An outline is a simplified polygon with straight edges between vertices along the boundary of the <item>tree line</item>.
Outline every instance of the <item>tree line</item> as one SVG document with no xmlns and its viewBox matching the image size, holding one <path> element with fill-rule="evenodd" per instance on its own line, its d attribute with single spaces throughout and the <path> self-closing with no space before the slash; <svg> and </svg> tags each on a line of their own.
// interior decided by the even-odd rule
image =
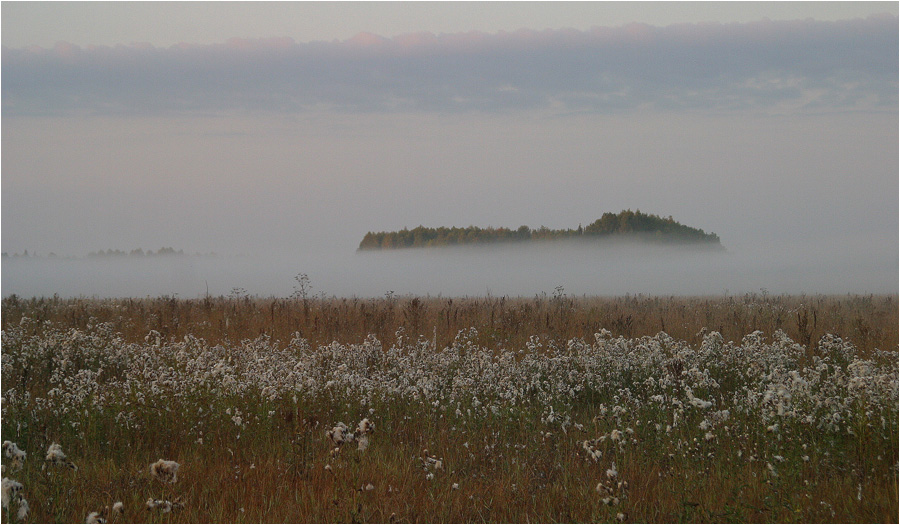
<svg viewBox="0 0 900 525">
<path fill-rule="evenodd" d="M 153 250 L 147 250 L 146 252 L 140 248 L 137 248 L 128 252 L 116 249 L 108 249 L 105 251 L 92 252 L 88 253 L 88 258 L 117 257 L 169 256 L 174 255 L 185 255 L 183 250 L 176 250 L 171 247 L 163 247 L 154 253 Z"/>
<path fill-rule="evenodd" d="M 509 228 L 451 227 L 428 228 L 423 226 L 392 232 L 368 232 L 360 242 L 359 250 L 368 250 L 448 246 L 455 245 L 566 239 L 597 239 L 616 236 L 626 236 L 652 241 L 678 243 L 698 243 L 720 245 L 720 238 L 714 233 L 707 233 L 700 229 L 680 224 L 670 216 L 666 218 L 637 211 L 625 210 L 617 214 L 608 212 L 586 227 L 580 226 L 576 229 L 552 229 L 542 226 L 536 230 L 524 225 L 516 229 Z"/>
<path fill-rule="evenodd" d="M 87 259 L 110 258 L 134 258 L 164 256 L 184 256 L 189 255 L 181 249 L 177 250 L 171 247 L 163 247 L 155 252 L 152 250 L 145 250 L 138 248 L 128 251 L 113 249 L 102 250 L 89 252 L 87 255 Z M 43 258 L 35 252 L 29 253 L 26 249 L 23 254 L 16 253 L 10 254 L 6 252 L 1 253 L 3 258 Z M 52 259 L 75 259 L 78 257 L 68 256 L 60 256 L 53 252 L 50 252 L 44 257 Z M 202 255 L 215 256 L 215 253 L 204 254 L 196 253 L 195 255 Z"/>
</svg>

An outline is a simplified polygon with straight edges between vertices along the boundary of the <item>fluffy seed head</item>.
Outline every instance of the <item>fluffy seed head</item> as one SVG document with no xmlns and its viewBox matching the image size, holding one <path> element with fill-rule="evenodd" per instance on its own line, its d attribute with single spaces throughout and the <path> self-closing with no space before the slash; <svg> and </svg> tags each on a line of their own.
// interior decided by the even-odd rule
<svg viewBox="0 0 900 525">
<path fill-rule="evenodd" d="M 613 480 L 617 478 L 618 474 L 617 470 L 616 469 L 615 463 L 613 461 L 611 468 L 606 470 L 606 474 L 609 479 Z"/>
<path fill-rule="evenodd" d="M 327 438 L 335 445 L 339 447 L 344 443 L 353 439 L 353 435 L 348 432 L 348 428 L 344 423 L 340 422 L 326 433 Z"/>
<path fill-rule="evenodd" d="M 169 513 L 174 509 L 178 509 L 184 506 L 180 497 L 173 502 L 166 500 L 155 500 L 152 498 L 148 498 L 146 504 L 147 510 L 156 510 L 162 513 Z"/>
<path fill-rule="evenodd" d="M 364 434 L 357 438 L 358 447 L 358 451 L 364 451 L 368 448 L 369 444 L 369 440 L 368 435 Z"/>
<path fill-rule="evenodd" d="M 161 459 L 150 465 L 150 472 L 153 477 L 164 483 L 175 483 L 177 480 L 177 474 L 180 467 L 180 464 L 174 461 L 169 461 Z"/>
<path fill-rule="evenodd" d="M 11 502 L 20 500 L 22 498 L 23 484 L 5 477 L 2 480 L 2 507 L 8 509 Z"/>
<path fill-rule="evenodd" d="M 362 435 L 373 433 L 375 430 L 375 425 L 368 418 L 364 418 L 364 419 L 360 421 L 356 429 L 356 433 Z"/>
<path fill-rule="evenodd" d="M 13 472 L 22 468 L 27 454 L 17 447 L 16 443 L 5 441 L 2 444 L 2 448 L 4 455 L 12 460 L 10 467 Z"/>
<path fill-rule="evenodd" d="M 62 466 L 75 470 L 77 470 L 77 466 L 69 460 L 58 443 L 52 443 L 47 452 L 45 460 L 53 465 Z"/>
</svg>

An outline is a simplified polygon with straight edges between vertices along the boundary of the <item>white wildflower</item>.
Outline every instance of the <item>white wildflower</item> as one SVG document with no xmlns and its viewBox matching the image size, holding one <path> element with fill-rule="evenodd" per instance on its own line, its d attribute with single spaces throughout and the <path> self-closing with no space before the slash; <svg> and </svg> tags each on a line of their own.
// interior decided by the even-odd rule
<svg viewBox="0 0 900 525">
<path fill-rule="evenodd" d="M 180 464 L 174 461 L 169 461 L 161 459 L 150 465 L 149 469 L 152 476 L 163 483 L 175 483 L 177 480 L 177 474 L 180 467 Z"/>
<path fill-rule="evenodd" d="M 367 418 L 365 418 L 359 422 L 356 431 L 357 434 L 364 435 L 373 433 L 375 430 L 375 425 Z"/>
<path fill-rule="evenodd" d="M 45 461 L 49 462 L 53 465 L 64 466 L 77 471 L 76 465 L 69 460 L 58 443 L 52 443 L 48 449 L 45 457 Z"/>
<path fill-rule="evenodd" d="M 606 475 L 609 479 L 613 479 L 617 478 L 618 474 L 615 463 L 613 461 L 611 468 L 606 470 Z"/>
<path fill-rule="evenodd" d="M 708 408 L 713 405 L 711 402 L 707 401 L 697 398 L 690 398 L 690 404 L 697 408 L 704 409 Z"/>
<path fill-rule="evenodd" d="M 155 500 L 152 498 L 148 498 L 146 504 L 147 510 L 156 510 L 162 513 L 170 513 L 174 509 L 178 509 L 184 506 L 179 497 L 173 502 L 166 500 Z"/>
<path fill-rule="evenodd" d="M 364 451 L 368 448 L 369 444 L 369 440 L 368 435 L 364 434 L 357 438 L 358 447 L 358 451 Z"/>
<path fill-rule="evenodd" d="M 12 460 L 10 467 L 12 471 L 17 471 L 23 467 L 27 453 L 18 448 L 15 442 L 5 441 L 2 444 L 2 448 L 4 455 Z"/>
<path fill-rule="evenodd" d="M 22 493 L 24 488 L 22 484 L 16 481 L 4 477 L 2 480 L 2 507 L 8 509 L 11 503 L 19 501 L 22 497 Z"/>
<path fill-rule="evenodd" d="M 340 422 L 330 430 L 326 432 L 326 436 L 337 446 L 341 445 L 345 442 L 353 440 L 353 435 L 348 432 L 348 427 L 344 423 Z"/>
</svg>

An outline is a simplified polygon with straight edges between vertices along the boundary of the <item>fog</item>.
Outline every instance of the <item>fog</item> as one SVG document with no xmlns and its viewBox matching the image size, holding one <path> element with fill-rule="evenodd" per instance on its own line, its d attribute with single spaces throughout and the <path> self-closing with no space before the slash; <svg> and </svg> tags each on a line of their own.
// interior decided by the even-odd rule
<svg viewBox="0 0 900 525">
<path fill-rule="evenodd" d="M 855 253 L 791 244 L 732 250 L 609 242 L 595 244 L 554 241 L 519 244 L 333 253 L 320 251 L 292 256 L 165 256 L 80 259 L 6 258 L 2 266 L 3 295 L 37 296 L 138 297 L 165 295 L 191 299 L 206 296 L 248 295 L 286 297 L 299 290 L 296 277 L 304 273 L 309 279 L 309 296 L 376 297 L 387 295 L 476 296 L 527 296 L 561 293 L 573 295 L 712 295 L 753 293 L 897 293 L 897 251 Z"/>
<path fill-rule="evenodd" d="M 563 287 L 572 294 L 714 294 L 766 289 L 774 293 L 897 293 L 897 118 L 854 113 L 790 118 L 668 115 L 575 116 L 544 119 L 503 116 L 325 116 L 295 121 L 278 118 L 231 119 L 228 126 L 242 134 L 209 134 L 223 125 L 214 119 L 183 121 L 174 137 L 170 121 L 90 119 L 75 121 L 52 119 L 54 127 L 14 119 L 4 123 L 3 250 L 84 258 L 90 251 L 172 248 L 190 253 L 218 253 L 220 258 L 193 257 L 134 261 L 3 259 L 2 294 L 108 296 L 177 294 L 182 297 L 228 294 L 235 286 L 260 295 L 289 296 L 295 274 L 308 273 L 317 294 L 379 296 L 387 292 L 438 295 L 530 295 Z M 524 248 L 513 250 L 414 250 L 355 254 L 359 242 L 367 231 L 388 231 L 421 225 L 573 228 L 627 208 L 660 215 L 718 234 L 728 253 L 696 255 L 655 251 Z"/>
<path fill-rule="evenodd" d="M 637 24 L 615 28 L 401 36 L 389 39 L 367 34 L 344 42 L 298 44 L 286 39 L 234 40 L 218 45 L 21 48 L 3 48 L 2 251 L 38 253 L 39 258 L 3 258 L 1 294 L 84 296 L 228 295 L 235 288 L 257 295 L 290 296 L 296 274 L 308 274 L 315 293 L 340 296 L 425 295 L 530 295 L 564 289 L 566 294 L 712 294 L 768 291 L 772 293 L 898 293 L 898 214 L 897 17 L 882 16 L 831 23 L 807 21 L 680 25 L 660 28 Z M 727 251 L 718 253 L 627 247 L 517 246 L 493 250 L 453 249 L 355 253 L 365 232 L 447 226 L 575 228 L 626 208 L 658 215 L 719 235 Z M 162 248 L 219 257 L 150 258 L 134 261 L 84 259 L 88 252 Z"/>
</svg>

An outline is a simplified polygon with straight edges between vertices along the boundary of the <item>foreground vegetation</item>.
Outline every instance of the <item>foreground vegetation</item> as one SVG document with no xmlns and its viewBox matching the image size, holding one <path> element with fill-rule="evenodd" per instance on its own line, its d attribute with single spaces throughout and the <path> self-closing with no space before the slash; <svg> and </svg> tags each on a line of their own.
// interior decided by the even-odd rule
<svg viewBox="0 0 900 525">
<path fill-rule="evenodd" d="M 898 513 L 898 358 L 896 297 L 773 297 L 764 295 L 724 298 L 574 298 L 558 293 L 529 299 L 492 298 L 264 299 L 241 297 L 185 301 L 171 298 L 115 301 L 7 298 L 3 303 L 2 363 L 5 521 L 80 522 L 93 515 L 114 522 L 408 522 L 537 521 L 896 522 Z"/>
</svg>

